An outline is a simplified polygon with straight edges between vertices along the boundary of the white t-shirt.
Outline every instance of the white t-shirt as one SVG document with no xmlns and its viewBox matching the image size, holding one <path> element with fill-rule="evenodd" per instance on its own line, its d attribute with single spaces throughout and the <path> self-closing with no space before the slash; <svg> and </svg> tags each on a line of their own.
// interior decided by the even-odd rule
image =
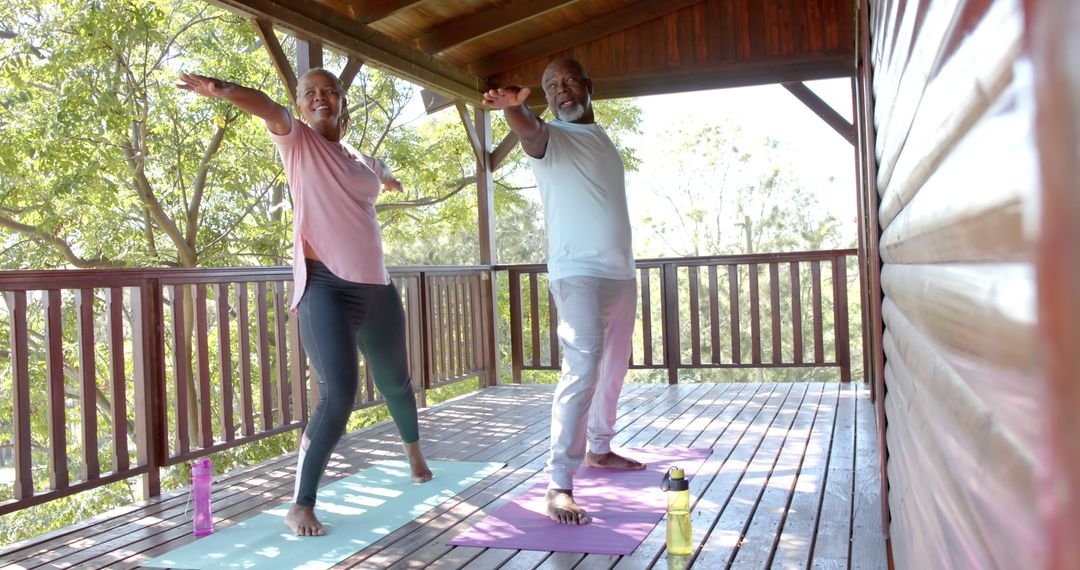
<svg viewBox="0 0 1080 570">
<path fill-rule="evenodd" d="M 614 279 L 631 279 L 635 277 L 631 230 L 627 206 L 623 164 L 615 146 L 599 125 L 570 123 L 558 120 L 548 122 L 549 138 L 544 158 L 529 157 L 538 183 L 544 208 L 549 247 L 548 258 L 549 280 L 577 276 L 584 276 Z"/>
</svg>

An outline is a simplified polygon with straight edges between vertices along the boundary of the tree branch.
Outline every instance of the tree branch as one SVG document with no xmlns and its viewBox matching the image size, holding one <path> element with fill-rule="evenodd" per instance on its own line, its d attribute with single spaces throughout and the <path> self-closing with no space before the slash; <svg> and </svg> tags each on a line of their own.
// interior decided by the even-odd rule
<svg viewBox="0 0 1080 570">
<path fill-rule="evenodd" d="M 194 267 L 197 262 L 196 252 L 188 244 L 173 220 L 169 217 L 156 197 L 152 187 L 144 172 L 144 159 L 142 154 L 136 151 L 131 141 L 124 141 L 120 146 L 124 150 L 127 161 L 133 177 L 133 185 L 138 196 L 146 207 L 150 216 L 175 244 L 180 258 L 180 265 L 186 267 Z M 139 136 L 139 127 L 137 123 L 132 124 L 132 138 L 137 140 Z"/>
<path fill-rule="evenodd" d="M 192 248 L 196 244 L 201 204 L 208 176 L 211 161 L 219 150 L 229 126 L 234 118 L 226 115 L 222 124 L 218 125 L 204 153 L 193 182 L 193 193 L 190 204 L 186 213 L 186 241 Z"/>
<path fill-rule="evenodd" d="M 0 226 L 31 237 L 34 241 L 46 243 L 57 249 L 67 262 L 76 267 L 85 269 L 94 268 L 114 268 L 125 267 L 120 263 L 99 257 L 95 258 L 83 258 L 75 254 L 68 242 L 37 227 L 23 224 L 5 216 L 0 216 Z"/>
<path fill-rule="evenodd" d="M 476 181 L 476 176 L 462 178 L 457 181 L 451 186 L 451 190 L 445 194 L 420 198 L 413 200 L 381 203 L 376 205 L 376 211 L 380 213 L 432 205 L 446 201 Z"/>
</svg>

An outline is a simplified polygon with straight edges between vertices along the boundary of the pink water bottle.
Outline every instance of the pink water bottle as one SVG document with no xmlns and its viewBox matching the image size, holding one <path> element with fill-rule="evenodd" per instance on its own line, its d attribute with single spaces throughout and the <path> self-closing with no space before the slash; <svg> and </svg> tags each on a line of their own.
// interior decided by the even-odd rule
<svg viewBox="0 0 1080 570">
<path fill-rule="evenodd" d="M 193 512 L 193 530 L 195 536 L 205 536 L 213 533 L 213 523 L 211 505 L 212 466 L 210 458 L 202 458 L 193 462 L 191 468 Z"/>
</svg>

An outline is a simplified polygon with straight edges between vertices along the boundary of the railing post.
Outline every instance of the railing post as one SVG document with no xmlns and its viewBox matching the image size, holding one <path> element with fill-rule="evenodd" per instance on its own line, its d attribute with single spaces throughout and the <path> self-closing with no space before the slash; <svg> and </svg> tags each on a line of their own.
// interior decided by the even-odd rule
<svg viewBox="0 0 1080 570">
<path fill-rule="evenodd" d="M 422 407 L 426 407 L 426 391 L 430 386 L 432 361 L 430 332 L 431 328 L 429 320 L 429 298 L 427 288 L 426 274 L 422 270 L 417 277 L 417 298 L 418 304 L 414 313 L 419 318 L 420 328 L 420 364 L 419 368 L 420 380 L 420 400 L 418 404 Z"/>
<path fill-rule="evenodd" d="M 481 280 L 482 307 L 484 312 L 483 319 L 483 336 L 486 377 L 486 381 L 482 382 L 482 387 L 493 387 L 498 384 L 500 363 L 499 352 L 499 323 L 497 274 L 493 268 L 489 268 L 486 273 L 487 279 L 482 275 Z"/>
<path fill-rule="evenodd" d="M 520 273 L 512 269 L 508 271 L 509 305 L 510 319 L 512 382 L 516 384 L 521 384 L 521 372 L 523 364 L 523 339 L 521 307 Z"/>
<path fill-rule="evenodd" d="M 10 319 L 10 332 L 13 391 L 13 425 L 15 475 L 13 483 L 13 493 L 16 500 L 30 499 L 34 494 L 32 470 L 32 437 L 31 418 L 33 413 L 31 406 L 31 387 L 29 371 L 29 361 L 27 313 L 27 295 L 25 291 L 5 292 Z"/>
<path fill-rule="evenodd" d="M 478 279 L 480 288 L 482 317 L 481 330 L 482 355 L 486 376 L 481 378 L 481 388 L 498 386 L 500 365 L 499 350 L 499 329 L 498 288 L 497 273 L 493 268 L 489 268 L 485 273 L 481 273 Z"/>
<path fill-rule="evenodd" d="M 833 261 L 833 285 L 835 341 L 836 359 L 841 371 L 841 382 L 850 382 L 851 376 L 850 341 L 849 337 L 846 271 L 846 255 L 837 255 Z"/>
<path fill-rule="evenodd" d="M 163 399 L 165 377 L 163 347 L 163 296 L 158 279 L 146 279 L 131 299 L 132 313 L 137 459 L 139 465 L 146 465 L 149 469 L 142 479 L 142 495 L 144 499 L 160 495 L 160 470 L 165 462 L 167 451 L 167 424 L 166 411 Z"/>
<path fill-rule="evenodd" d="M 681 360 L 677 267 L 672 263 L 664 263 L 662 266 L 663 292 L 661 299 L 664 332 L 663 338 L 665 365 L 668 371 L 668 384 L 678 384 L 678 370 Z"/>
</svg>

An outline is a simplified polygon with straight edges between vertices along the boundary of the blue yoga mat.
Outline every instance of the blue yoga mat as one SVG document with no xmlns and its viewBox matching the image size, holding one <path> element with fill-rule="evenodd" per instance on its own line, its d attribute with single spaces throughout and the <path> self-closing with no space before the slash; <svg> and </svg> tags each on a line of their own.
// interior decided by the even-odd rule
<svg viewBox="0 0 1080 570">
<path fill-rule="evenodd" d="M 428 462 L 435 479 L 425 483 L 411 482 L 408 464 L 402 461 L 379 461 L 372 467 L 319 489 L 316 512 L 326 529 L 327 535 L 315 537 L 296 537 L 284 524 L 283 520 L 291 503 L 285 503 L 190 543 L 142 564 L 148 567 L 207 570 L 222 569 L 268 569 L 295 568 L 309 570 L 328 568 L 380 539 L 501 468 L 503 463 L 454 462 L 436 461 Z"/>
</svg>

